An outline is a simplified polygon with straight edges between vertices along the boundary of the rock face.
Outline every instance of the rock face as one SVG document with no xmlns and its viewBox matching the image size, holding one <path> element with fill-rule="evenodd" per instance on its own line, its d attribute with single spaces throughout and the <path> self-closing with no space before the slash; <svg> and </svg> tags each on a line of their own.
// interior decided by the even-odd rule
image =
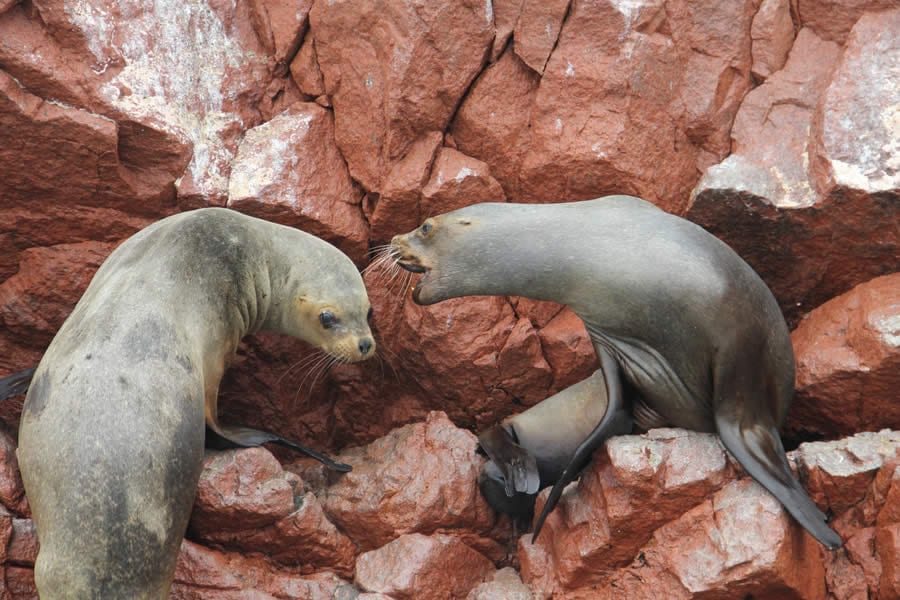
<svg viewBox="0 0 900 600">
<path fill-rule="evenodd" d="M 109 252 L 124 239 L 168 214 L 203 206 L 224 206 L 309 231 L 338 246 L 366 271 L 380 356 L 372 361 L 329 368 L 304 343 L 263 333 L 246 338 L 221 386 L 221 420 L 262 427 L 341 456 L 355 471 L 338 478 L 285 452 L 256 449 L 209 454 L 173 593 L 178 598 L 623 597 L 893 598 L 900 595 L 900 491 L 897 472 L 900 311 L 900 10 L 894 0 L 599 0 L 413 0 L 257 0 L 246 2 L 0 0 L 0 376 L 34 365 Z M 734 464 L 712 436 L 663 429 L 611 440 L 568 491 L 538 543 L 490 511 L 477 490 L 476 432 L 584 378 L 598 365 L 580 320 L 568 308 L 524 298 L 464 298 L 422 308 L 408 298 L 413 276 L 391 269 L 379 246 L 431 216 L 476 202 L 564 202 L 611 193 L 636 193 L 705 227 L 736 249 L 772 288 L 792 329 L 797 361 L 797 394 L 784 432 L 795 460 L 800 478 L 846 540 L 845 551 L 825 554 Z M 22 398 L 0 403 L 0 554 L 4 570 L 0 598 L 32 598 L 36 537 L 15 461 L 15 435 Z"/>
<path fill-rule="evenodd" d="M 900 272 L 871 280 L 815 309 L 799 325 L 792 336 L 797 360 L 797 392 L 787 426 L 789 430 L 820 435 L 846 434 L 885 427 L 900 429 L 900 408 L 892 398 L 896 399 L 896 390 L 900 389 Z"/>
</svg>

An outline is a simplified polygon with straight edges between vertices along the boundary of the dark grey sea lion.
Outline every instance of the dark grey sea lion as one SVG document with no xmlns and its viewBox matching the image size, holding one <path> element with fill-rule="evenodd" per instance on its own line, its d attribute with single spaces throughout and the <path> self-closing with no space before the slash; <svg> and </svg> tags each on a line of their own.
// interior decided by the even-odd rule
<svg viewBox="0 0 900 600">
<path fill-rule="evenodd" d="M 223 209 L 209 207 L 160 220 L 130 238 L 109 256 L 39 362 L 27 394 L 20 425 L 18 459 L 41 545 L 34 576 L 41 598 L 166 598 L 194 498 L 203 459 L 204 425 L 239 446 L 281 439 L 267 432 L 219 425 L 215 403 L 221 378 L 243 335 L 266 329 L 302 339 L 347 362 L 371 357 L 375 346 L 367 321 L 370 305 L 362 279 L 351 260 L 331 245 L 307 233 Z"/>
<path fill-rule="evenodd" d="M 483 494 L 494 509 L 520 519 L 531 519 L 537 494 L 540 489 L 559 480 L 583 440 L 587 438 L 603 417 L 607 408 L 607 393 L 606 382 L 601 370 L 597 370 L 589 377 L 557 393 L 525 411 L 509 417 L 479 434 L 479 444 L 490 459 L 483 467 L 479 476 L 479 485 Z M 611 424 L 610 435 L 626 434 L 632 430 L 631 418 L 622 410 L 619 422 Z M 585 465 L 573 465 L 578 471 Z"/>
<path fill-rule="evenodd" d="M 413 299 L 422 305 L 467 295 L 515 295 L 567 304 L 584 321 L 598 355 L 607 386 L 608 409 L 593 431 L 583 439 L 556 483 L 535 525 L 535 538 L 565 486 L 577 475 L 578 468 L 630 413 L 641 428 L 669 425 L 718 434 L 724 445 L 754 479 L 770 491 L 809 532 L 830 549 L 843 543 L 790 472 L 778 431 L 784 421 L 794 390 L 794 359 L 789 332 L 777 302 L 764 282 L 731 248 L 695 224 L 665 212 L 640 199 L 623 195 L 588 201 L 545 205 L 490 203 L 474 205 L 428 219 L 418 229 L 393 239 L 391 249 L 401 267 L 423 274 L 413 290 Z M 630 407 L 622 391 L 623 380 L 638 394 Z M 511 465 L 497 465 L 507 473 Z"/>
</svg>

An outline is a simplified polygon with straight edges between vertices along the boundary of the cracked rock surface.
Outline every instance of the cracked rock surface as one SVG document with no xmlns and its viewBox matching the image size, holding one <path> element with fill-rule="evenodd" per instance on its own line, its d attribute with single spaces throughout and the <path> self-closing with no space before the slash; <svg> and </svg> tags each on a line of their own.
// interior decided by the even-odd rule
<svg viewBox="0 0 900 600">
<path fill-rule="evenodd" d="M 175 598 L 622 598 L 894 598 L 900 596 L 900 409 L 900 86 L 900 9 L 893 0 L 737 0 L 729 3 L 680 0 L 256 0 L 236 3 L 117 0 L 0 0 L 0 376 L 34 365 L 109 252 L 134 232 L 169 214 L 204 206 L 223 206 L 310 231 L 343 249 L 361 269 L 377 260 L 370 250 L 435 214 L 477 202 L 563 202 L 631 192 L 698 223 L 734 247 L 769 284 L 789 321 L 797 359 L 797 394 L 783 433 L 799 478 L 847 542 L 839 552 L 824 552 L 735 464 L 712 436 L 668 429 L 615 438 L 599 450 L 550 518 L 540 541 L 492 512 L 477 491 L 477 432 L 586 377 L 598 366 L 580 319 L 565 307 L 516 297 L 464 298 L 421 308 L 409 299 L 410 277 L 374 267 L 366 272 L 380 354 L 375 360 L 317 371 L 311 349 L 298 341 L 265 334 L 247 337 L 221 385 L 221 420 L 265 428 L 342 457 L 355 471 L 339 478 L 278 448 L 209 453 L 173 589 Z M 0 404 L 0 598 L 34 598 L 32 567 L 38 544 L 14 456 L 21 397 Z"/>
</svg>

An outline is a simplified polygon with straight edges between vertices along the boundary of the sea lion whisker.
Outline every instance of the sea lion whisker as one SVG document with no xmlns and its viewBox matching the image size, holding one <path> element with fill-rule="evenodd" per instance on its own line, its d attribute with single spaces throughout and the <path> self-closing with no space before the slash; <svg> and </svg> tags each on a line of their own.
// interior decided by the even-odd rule
<svg viewBox="0 0 900 600">
<path fill-rule="evenodd" d="M 391 362 L 385 358 L 379 355 L 379 357 L 382 361 L 382 362 L 386 363 L 393 372 L 398 382 L 400 382 L 400 378 L 398 372 Z M 394 359 L 399 361 L 398 355 L 387 347 L 382 343 L 379 347 L 379 349 L 390 354 Z"/>
<path fill-rule="evenodd" d="M 389 242 L 384 244 L 380 244 L 374 246 L 368 250 L 368 254 L 375 254 L 391 248 L 392 245 Z"/>
<path fill-rule="evenodd" d="M 384 250 L 373 258 L 371 263 L 363 269 L 362 273 L 366 274 L 370 272 L 378 270 L 383 271 L 388 264 L 393 264 L 394 258 L 389 248 Z"/>
<path fill-rule="evenodd" d="M 297 384 L 295 392 L 291 402 L 291 410 L 296 412 L 298 405 L 298 399 L 306 381 L 319 369 L 321 365 L 328 361 L 331 355 L 327 353 L 323 352 L 312 365 L 307 367 L 309 370 L 304 375 L 300 382 Z M 312 384 L 309 389 L 308 397 L 311 395 L 313 387 Z"/>
<path fill-rule="evenodd" d="M 367 274 L 375 272 L 379 273 L 379 277 L 383 277 L 383 274 L 387 271 L 389 271 L 390 259 L 389 257 L 380 257 L 374 261 L 368 266 L 364 269 L 363 274 Z"/>
<path fill-rule="evenodd" d="M 298 368 L 302 370 L 306 365 L 326 353 L 325 351 L 317 348 L 314 352 L 303 357 L 288 367 L 281 376 L 278 377 L 273 387 L 277 388 L 285 377 L 287 377 L 293 370 Z"/>
<path fill-rule="evenodd" d="M 323 375 L 329 372 L 332 367 L 336 364 L 343 362 L 341 358 L 337 356 L 331 356 L 329 361 L 321 368 L 316 376 L 313 380 L 310 386 L 310 394 L 311 394 L 319 378 Z"/>
</svg>

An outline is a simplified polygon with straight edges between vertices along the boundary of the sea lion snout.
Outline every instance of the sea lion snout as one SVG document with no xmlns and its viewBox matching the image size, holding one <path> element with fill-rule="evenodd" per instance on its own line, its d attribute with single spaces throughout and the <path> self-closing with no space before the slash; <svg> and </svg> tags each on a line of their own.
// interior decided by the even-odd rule
<svg viewBox="0 0 900 600">
<path fill-rule="evenodd" d="M 415 273 L 424 273 L 431 269 L 423 263 L 421 252 L 417 252 L 410 240 L 410 236 L 419 230 L 415 230 L 409 234 L 397 235 L 392 238 L 390 250 L 395 257 L 397 265 L 406 270 Z"/>
</svg>

